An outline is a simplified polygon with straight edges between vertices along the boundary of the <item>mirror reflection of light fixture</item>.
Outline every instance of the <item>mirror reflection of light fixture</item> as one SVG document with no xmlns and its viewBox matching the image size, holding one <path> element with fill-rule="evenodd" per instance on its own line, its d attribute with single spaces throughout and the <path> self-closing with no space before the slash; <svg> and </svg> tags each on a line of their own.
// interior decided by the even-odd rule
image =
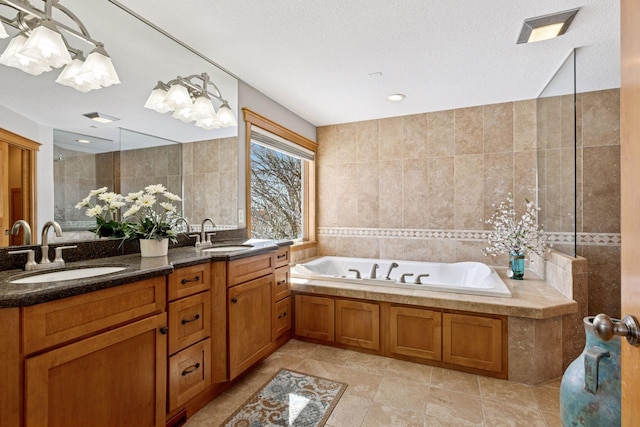
<svg viewBox="0 0 640 427">
<path fill-rule="evenodd" d="M 209 130 L 224 127 L 237 126 L 236 118 L 227 101 L 222 96 L 218 88 L 210 79 L 207 73 L 203 73 L 184 77 L 179 76 L 165 84 L 161 81 L 155 86 L 143 107 L 160 113 L 173 112 L 172 117 L 186 123 L 195 122 L 195 126 Z M 211 98 L 216 100 L 221 104 L 216 114 Z M 214 87 L 214 93 L 209 91 L 210 86 Z"/>
<path fill-rule="evenodd" d="M 1 21 L 0 24 L 0 39 L 8 38 L 9 36 L 9 35 L 4 27 L 4 26 Z"/>
<path fill-rule="evenodd" d="M 561 35 L 565 33 L 578 12 L 579 8 L 569 10 L 537 17 L 527 19 L 524 21 L 522 29 L 516 44 L 528 43 L 550 39 Z"/>
<path fill-rule="evenodd" d="M 105 124 L 120 120 L 121 119 L 98 112 L 94 112 L 90 113 L 82 114 L 86 117 L 97 122 Z"/>
<path fill-rule="evenodd" d="M 44 10 L 40 10 L 32 6 L 28 0 L 0 0 L 0 5 L 8 6 L 17 13 L 11 18 L 0 15 L 0 21 L 20 31 L 11 41 L 0 57 L 0 64 L 14 67 L 31 74 L 37 75 L 55 68 L 65 67 L 56 82 L 84 92 L 120 83 L 110 58 L 101 42 L 92 39 L 86 28 L 77 17 L 57 0 L 44 0 Z M 81 50 L 71 47 L 64 36 L 63 31 L 95 46 L 85 61 Z M 53 9 L 59 11 L 77 25 L 78 29 L 72 28 L 52 18 Z M 0 23 L 0 38 L 9 37 L 4 26 Z"/>
</svg>

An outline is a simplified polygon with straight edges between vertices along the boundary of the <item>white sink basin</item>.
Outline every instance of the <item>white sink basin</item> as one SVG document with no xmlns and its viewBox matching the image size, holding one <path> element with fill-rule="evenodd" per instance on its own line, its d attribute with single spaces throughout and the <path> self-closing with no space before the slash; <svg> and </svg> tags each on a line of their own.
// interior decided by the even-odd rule
<svg viewBox="0 0 640 427">
<path fill-rule="evenodd" d="M 78 279 L 92 277 L 109 274 L 121 271 L 125 269 L 125 267 L 88 267 L 86 268 L 82 268 L 59 271 L 51 272 L 45 272 L 38 274 L 11 281 L 8 283 L 17 284 L 22 284 L 43 283 Z"/>
<path fill-rule="evenodd" d="M 205 252 L 209 253 L 214 252 L 232 252 L 244 250 L 248 250 L 254 246 L 248 245 L 230 245 L 228 246 L 224 246 L 212 247 L 200 250 L 202 251 L 200 252 Z"/>
</svg>

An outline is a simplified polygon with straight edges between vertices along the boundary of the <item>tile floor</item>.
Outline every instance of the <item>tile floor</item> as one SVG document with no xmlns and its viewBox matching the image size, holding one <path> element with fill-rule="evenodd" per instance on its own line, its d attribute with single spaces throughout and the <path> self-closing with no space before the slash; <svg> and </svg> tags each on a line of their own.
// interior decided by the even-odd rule
<svg viewBox="0 0 640 427">
<path fill-rule="evenodd" d="M 559 415 L 559 379 L 539 385 L 532 386 L 372 355 L 299 341 L 291 340 L 233 386 L 189 419 L 185 427 L 201 427 L 218 426 L 253 393 L 263 385 L 279 368 L 286 368 L 326 378 L 348 383 L 348 387 L 330 416 L 326 427 L 384 426 L 461 426 L 542 426 L 561 426 Z"/>
</svg>

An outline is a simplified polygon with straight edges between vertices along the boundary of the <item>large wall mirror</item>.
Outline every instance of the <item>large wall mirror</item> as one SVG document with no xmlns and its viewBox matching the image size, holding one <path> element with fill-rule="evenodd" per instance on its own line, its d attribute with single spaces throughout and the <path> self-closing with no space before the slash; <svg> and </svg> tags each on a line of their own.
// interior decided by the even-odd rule
<svg viewBox="0 0 640 427">
<path fill-rule="evenodd" d="M 125 194 L 152 183 L 163 183 L 170 191 L 183 196 L 183 215 L 193 224 L 198 224 L 206 217 L 212 217 L 219 229 L 236 229 L 245 227 L 239 220 L 239 212 L 245 209 L 245 200 L 239 200 L 239 179 L 244 176 L 244 158 L 239 159 L 238 126 L 206 130 L 173 118 L 170 113 L 161 114 L 143 107 L 156 83 L 206 72 L 238 119 L 238 82 L 236 78 L 120 7 L 116 1 L 61 0 L 62 4 L 80 19 L 93 39 L 103 42 L 122 83 L 84 93 L 54 82 L 62 70 L 58 69 L 36 76 L 0 64 L 0 108 L 23 117 L 37 125 L 40 133 L 51 133 L 42 140 L 51 141 L 52 150 L 43 150 L 50 158 L 40 154 L 38 172 L 51 173 L 50 187 L 38 188 L 38 194 L 55 194 L 49 219 L 59 220 L 73 237 L 68 240 L 94 238 L 85 231 L 95 223 L 73 207 L 93 189 L 105 186 Z M 96 112 L 118 119 L 109 123 L 98 123 L 83 115 Z M 69 39 L 74 48 L 83 50 L 85 57 L 94 47 L 81 40 Z M 11 37 L 0 40 L 0 53 L 5 50 L 11 39 L 19 31 L 4 23 Z M 14 12 L 0 1 L 0 16 L 14 16 Z M 54 17 L 73 28 L 74 23 L 54 11 Z M 32 6 L 42 10 L 43 2 L 31 0 Z M 216 109 L 221 104 L 214 100 Z"/>
</svg>

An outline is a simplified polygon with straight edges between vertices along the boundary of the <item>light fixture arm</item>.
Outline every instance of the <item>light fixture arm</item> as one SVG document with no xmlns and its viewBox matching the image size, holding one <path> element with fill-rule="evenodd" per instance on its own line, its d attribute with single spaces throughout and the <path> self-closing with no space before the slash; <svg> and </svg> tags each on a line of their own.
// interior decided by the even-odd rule
<svg viewBox="0 0 640 427">
<path fill-rule="evenodd" d="M 164 85 L 165 90 L 174 84 L 178 83 L 185 86 L 193 96 L 197 96 L 199 94 L 205 94 L 210 97 L 212 97 L 223 104 L 228 102 L 222 97 L 220 90 L 210 79 L 207 73 L 203 73 L 199 74 L 194 74 L 187 77 L 178 76 L 177 78 L 170 81 L 166 84 L 159 81 L 157 86 Z M 202 81 L 201 86 L 193 82 L 194 78 Z M 210 93 L 207 86 L 213 86 L 215 93 Z"/>
<path fill-rule="evenodd" d="M 16 28 L 23 30 L 28 29 L 33 29 L 29 23 L 25 22 L 23 27 L 20 26 L 20 21 L 24 21 L 25 17 L 24 14 L 35 16 L 39 21 L 48 21 L 52 23 L 57 27 L 62 29 L 71 34 L 94 45 L 100 43 L 91 37 L 87 29 L 77 16 L 64 6 L 59 4 L 59 0 L 45 0 L 44 12 L 34 7 L 26 0 L 0 0 L 0 5 L 5 5 L 18 11 L 17 17 L 12 20 L 0 17 L 2 21 Z M 79 28 L 75 29 L 52 18 L 52 13 L 54 8 L 60 11 L 70 18 Z"/>
</svg>

